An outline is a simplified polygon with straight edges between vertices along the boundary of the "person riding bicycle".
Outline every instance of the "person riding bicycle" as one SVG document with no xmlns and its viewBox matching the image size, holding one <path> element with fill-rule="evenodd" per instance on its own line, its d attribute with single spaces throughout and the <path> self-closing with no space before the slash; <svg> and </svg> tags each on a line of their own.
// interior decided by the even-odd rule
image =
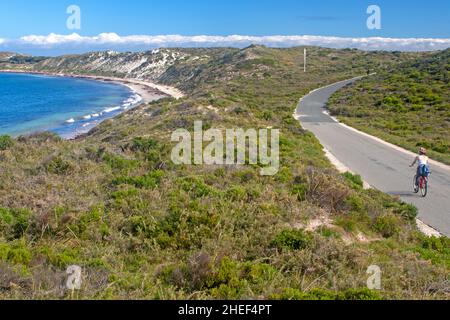
<svg viewBox="0 0 450 320">
<path fill-rule="evenodd" d="M 414 162 L 409 166 L 412 167 L 417 163 L 418 163 L 416 183 L 417 187 L 419 185 L 419 181 L 421 177 L 428 177 L 429 171 L 429 158 L 427 155 L 427 151 L 426 149 L 422 147 L 419 151 L 419 155 L 415 158 Z"/>
</svg>

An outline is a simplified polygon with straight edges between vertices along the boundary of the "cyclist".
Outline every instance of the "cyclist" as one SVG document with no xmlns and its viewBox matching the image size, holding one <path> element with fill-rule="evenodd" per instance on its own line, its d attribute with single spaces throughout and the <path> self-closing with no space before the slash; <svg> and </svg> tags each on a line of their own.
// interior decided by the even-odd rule
<svg viewBox="0 0 450 320">
<path fill-rule="evenodd" d="M 429 158 L 427 155 L 427 151 L 425 148 L 421 147 L 419 151 L 419 155 L 415 158 L 414 162 L 409 166 L 412 167 L 417 163 L 418 163 L 417 173 L 416 186 L 420 185 L 419 184 L 420 177 L 427 177 L 429 170 L 428 164 L 429 160 Z"/>
</svg>

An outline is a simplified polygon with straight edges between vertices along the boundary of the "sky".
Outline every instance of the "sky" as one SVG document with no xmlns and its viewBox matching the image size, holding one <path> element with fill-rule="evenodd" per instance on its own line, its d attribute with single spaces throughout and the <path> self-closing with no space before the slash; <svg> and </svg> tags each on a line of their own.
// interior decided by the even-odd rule
<svg viewBox="0 0 450 320">
<path fill-rule="evenodd" d="M 94 0 L 0 0 L 0 51 L 20 51 L 26 53 L 56 54 L 97 50 L 143 50 L 163 46 L 244 46 L 255 42 L 272 46 L 319 45 L 334 47 L 355 47 L 363 49 L 410 50 L 432 50 L 450 47 L 450 1 L 446 0 L 315 0 L 208 0 Z M 367 10 L 370 5 L 377 5 L 381 11 L 381 29 L 368 29 L 367 24 L 368 15 Z M 69 29 L 66 24 L 71 15 L 67 13 L 67 8 L 75 4 L 80 10 L 80 29 Z"/>
</svg>

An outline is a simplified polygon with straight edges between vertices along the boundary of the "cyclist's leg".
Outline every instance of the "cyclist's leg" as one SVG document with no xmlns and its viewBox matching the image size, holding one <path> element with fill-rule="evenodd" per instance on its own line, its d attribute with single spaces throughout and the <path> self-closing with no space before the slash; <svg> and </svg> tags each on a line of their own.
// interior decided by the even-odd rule
<svg viewBox="0 0 450 320">
<path fill-rule="evenodd" d="M 421 168 L 422 167 L 418 166 L 416 176 L 416 186 L 420 186 L 420 179 L 422 175 Z"/>
</svg>

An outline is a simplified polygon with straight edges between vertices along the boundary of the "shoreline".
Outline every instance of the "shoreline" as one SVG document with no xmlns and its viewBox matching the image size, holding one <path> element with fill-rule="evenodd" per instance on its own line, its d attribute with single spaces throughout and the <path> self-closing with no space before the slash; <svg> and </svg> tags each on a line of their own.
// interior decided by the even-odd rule
<svg viewBox="0 0 450 320">
<path fill-rule="evenodd" d="M 183 98 L 184 94 L 176 88 L 165 86 L 142 80 L 112 77 L 91 75 L 82 75 L 66 73 L 53 73 L 49 72 L 20 70 L 5 69 L 0 71 L 0 73 L 7 73 L 26 74 L 47 76 L 56 77 L 81 79 L 115 84 L 127 87 L 131 92 L 137 94 L 142 100 L 138 103 L 132 106 L 133 109 L 142 105 L 148 103 L 162 99 L 166 97 L 172 97 L 176 99 Z M 106 120 L 105 119 L 97 123 L 84 132 L 73 132 L 73 136 L 69 136 L 63 139 L 70 140 L 74 140 L 83 136 L 88 135 L 90 131 L 96 127 L 102 122 Z M 125 110 L 109 118 L 112 119 L 128 110 Z"/>
<path fill-rule="evenodd" d="M 105 82 L 111 82 L 126 86 L 137 93 L 142 97 L 144 103 L 155 101 L 154 95 L 171 97 L 178 99 L 184 97 L 184 94 L 179 90 L 173 87 L 158 84 L 148 81 L 138 79 L 113 77 L 94 75 L 82 75 L 78 74 L 49 72 L 28 70 L 24 70 L 2 69 L 0 73 L 8 73 L 29 74 L 61 77 L 83 79 Z"/>
</svg>

